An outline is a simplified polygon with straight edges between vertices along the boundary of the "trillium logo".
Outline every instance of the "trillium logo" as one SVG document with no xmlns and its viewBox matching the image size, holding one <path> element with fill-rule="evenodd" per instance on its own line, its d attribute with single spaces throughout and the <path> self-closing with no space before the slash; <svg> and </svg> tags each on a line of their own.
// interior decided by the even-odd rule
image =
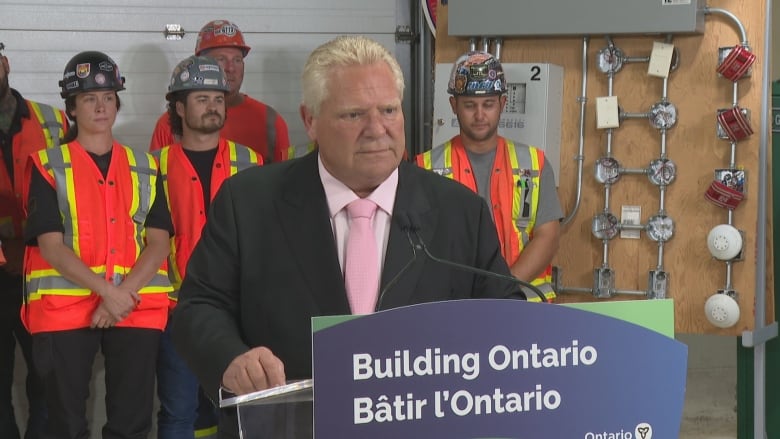
<svg viewBox="0 0 780 439">
<path fill-rule="evenodd" d="M 652 426 L 647 423 L 641 423 L 636 426 L 635 431 L 635 439 L 652 439 Z"/>
</svg>

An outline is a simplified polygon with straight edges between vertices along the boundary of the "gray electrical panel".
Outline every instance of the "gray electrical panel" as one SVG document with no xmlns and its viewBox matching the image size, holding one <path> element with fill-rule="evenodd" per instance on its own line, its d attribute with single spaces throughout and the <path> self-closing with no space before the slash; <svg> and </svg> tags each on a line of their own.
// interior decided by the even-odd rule
<svg viewBox="0 0 780 439">
<path fill-rule="evenodd" d="M 454 36 L 531 36 L 633 34 L 703 33 L 705 0 L 480 0 L 449 0 L 448 11 L 448 34 Z"/>
</svg>

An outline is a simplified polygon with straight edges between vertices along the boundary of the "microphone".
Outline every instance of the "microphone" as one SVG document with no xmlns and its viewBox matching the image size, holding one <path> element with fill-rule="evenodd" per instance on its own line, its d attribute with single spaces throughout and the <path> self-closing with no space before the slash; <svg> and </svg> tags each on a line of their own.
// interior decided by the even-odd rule
<svg viewBox="0 0 780 439">
<path fill-rule="evenodd" d="M 512 276 L 505 275 L 459 263 L 439 258 L 435 256 L 428 250 L 427 246 L 419 233 L 420 227 L 418 226 L 419 222 L 413 213 L 408 213 L 408 223 L 411 231 L 416 236 L 417 240 L 425 255 L 432 260 L 438 263 L 456 268 L 463 271 L 470 272 L 493 278 L 515 283 L 526 289 L 532 291 L 536 296 L 540 298 L 542 303 L 546 303 L 548 300 L 538 287 L 530 283 L 516 278 Z M 408 233 L 411 244 L 411 235 L 407 232 Z"/>
<path fill-rule="evenodd" d="M 384 295 L 395 285 L 402 276 L 413 264 L 416 260 L 417 256 L 417 250 L 421 248 L 419 245 L 415 245 L 412 240 L 411 233 L 412 227 L 409 218 L 406 214 L 394 214 L 393 217 L 396 218 L 400 227 L 405 233 L 410 244 L 413 253 L 412 257 L 384 287 L 379 294 L 375 308 L 375 312 L 380 310 Z"/>
</svg>

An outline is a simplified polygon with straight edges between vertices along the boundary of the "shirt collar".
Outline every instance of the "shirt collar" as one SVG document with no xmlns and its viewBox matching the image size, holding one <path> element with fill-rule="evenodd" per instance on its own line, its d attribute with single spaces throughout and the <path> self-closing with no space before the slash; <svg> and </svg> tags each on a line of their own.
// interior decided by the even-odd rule
<svg viewBox="0 0 780 439">
<path fill-rule="evenodd" d="M 324 189 L 329 209 L 331 219 L 342 210 L 347 205 L 359 197 L 348 187 L 327 171 L 322 162 L 321 158 L 318 153 L 318 165 L 320 178 Z M 392 215 L 398 182 L 398 168 L 396 168 L 373 192 L 366 197 L 375 203 L 384 211 L 389 215 Z"/>
<path fill-rule="evenodd" d="M 11 88 L 10 91 L 15 97 L 17 101 L 17 113 L 20 118 L 24 118 L 26 119 L 30 117 L 30 110 L 25 99 L 24 99 L 19 92 Z"/>
</svg>

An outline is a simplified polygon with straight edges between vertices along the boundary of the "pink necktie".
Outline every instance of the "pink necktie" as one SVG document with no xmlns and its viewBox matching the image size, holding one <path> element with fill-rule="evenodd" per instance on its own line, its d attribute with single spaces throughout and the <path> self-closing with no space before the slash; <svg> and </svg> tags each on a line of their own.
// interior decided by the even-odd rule
<svg viewBox="0 0 780 439">
<path fill-rule="evenodd" d="M 374 232 L 370 222 L 378 206 L 373 201 L 366 199 L 358 199 L 347 205 L 347 210 L 350 220 L 349 234 L 347 240 L 345 263 L 345 285 L 351 308 L 353 314 L 367 314 L 373 312 L 377 298 L 379 281 L 378 252 Z"/>
</svg>

